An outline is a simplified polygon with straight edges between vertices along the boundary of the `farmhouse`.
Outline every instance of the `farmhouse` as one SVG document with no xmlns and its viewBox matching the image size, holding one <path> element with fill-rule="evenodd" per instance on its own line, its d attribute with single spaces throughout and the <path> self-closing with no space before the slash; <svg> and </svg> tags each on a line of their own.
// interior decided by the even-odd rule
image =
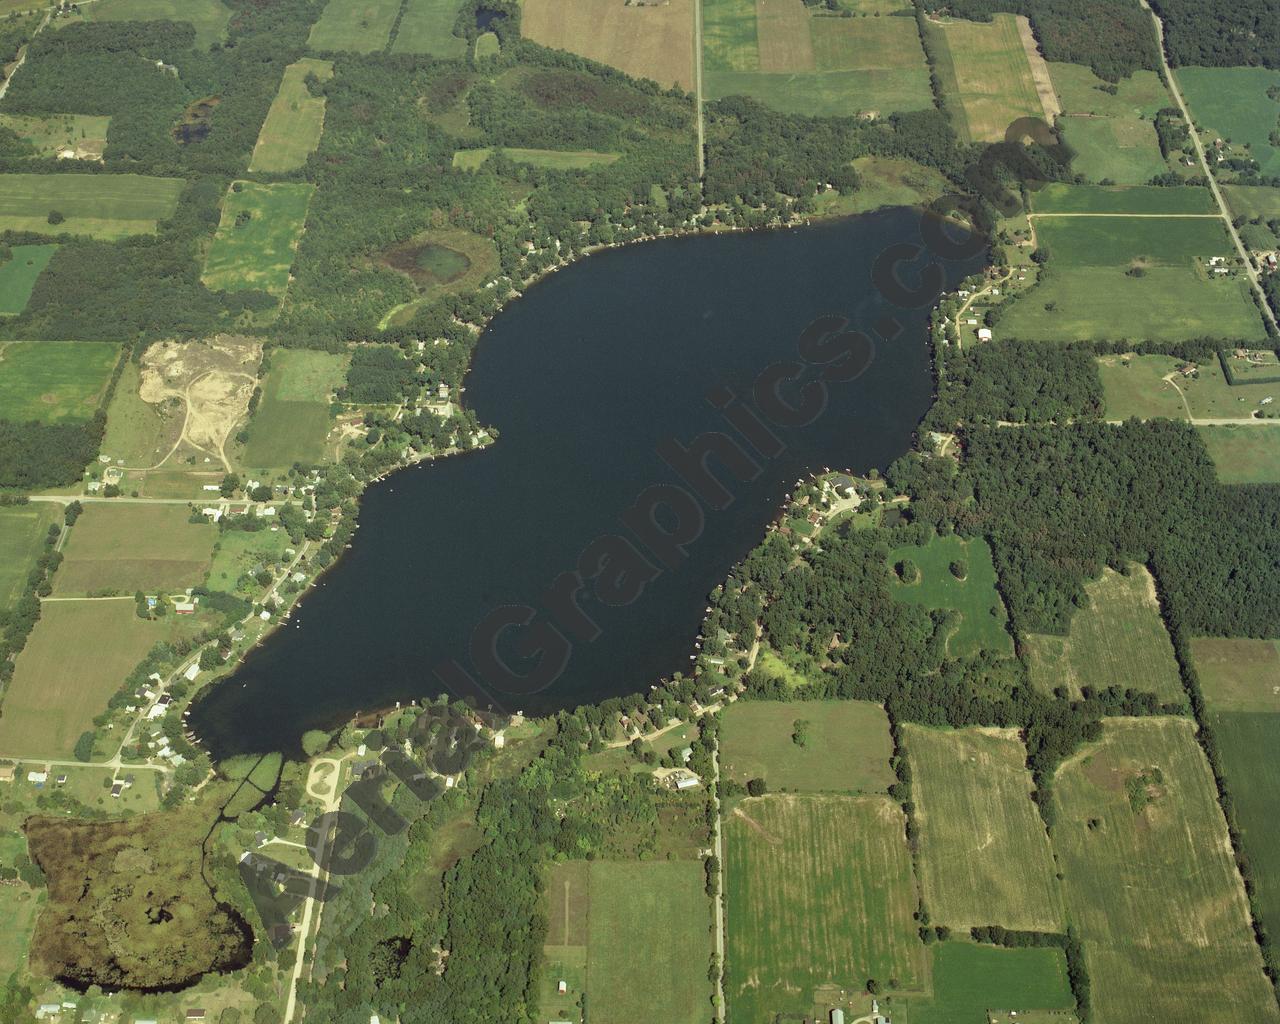
<svg viewBox="0 0 1280 1024">
<path fill-rule="evenodd" d="M 993 336 L 991 329 L 984 327 L 977 330 L 977 339 L 980 341 L 991 341 Z"/>
<path fill-rule="evenodd" d="M 0 765 L 0 782 L 10 782 L 14 781 L 15 775 L 15 767 L 12 765 Z"/>
</svg>

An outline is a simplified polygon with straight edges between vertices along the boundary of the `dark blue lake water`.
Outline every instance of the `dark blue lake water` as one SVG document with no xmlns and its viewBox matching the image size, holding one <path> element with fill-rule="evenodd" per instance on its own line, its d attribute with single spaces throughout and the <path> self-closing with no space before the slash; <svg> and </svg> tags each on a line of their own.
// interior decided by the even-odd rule
<svg viewBox="0 0 1280 1024">
<path fill-rule="evenodd" d="M 926 334 L 929 302 L 912 309 L 895 306 L 872 280 L 873 263 L 889 245 L 919 242 L 920 213 L 901 208 L 801 229 L 663 240 L 599 253 L 545 279 L 493 320 L 477 348 L 464 399 L 502 437 L 491 448 L 402 470 L 365 492 L 356 542 L 287 624 L 194 707 L 190 723 L 216 756 L 274 749 L 296 752 L 304 730 L 335 725 L 357 712 L 448 691 L 509 711 L 544 713 L 646 688 L 658 678 L 686 668 L 709 592 L 759 539 L 794 480 L 818 468 L 882 468 L 906 450 L 931 399 L 932 382 Z M 802 379 L 778 384 L 779 398 L 795 406 L 825 390 L 825 408 L 804 425 L 771 423 L 765 454 L 748 442 L 706 396 L 734 394 L 751 406 L 757 380 L 790 360 Z M 823 315 L 837 315 L 875 338 L 874 358 L 853 381 L 816 379 L 846 363 L 799 341 L 806 328 Z M 708 460 L 725 493 L 718 495 L 694 459 L 677 474 L 672 454 L 709 431 L 740 446 L 735 466 Z M 549 593 L 560 575 L 577 568 L 586 548 L 585 576 L 604 564 L 605 590 L 588 581 L 581 615 Z M 947 288 L 981 267 L 981 257 L 945 263 L 925 254 L 901 276 L 914 287 L 918 266 L 936 263 Z M 889 314 L 902 327 L 890 341 L 871 332 Z M 660 536 L 671 531 L 685 538 L 682 555 Z M 696 538 L 687 530 L 697 517 L 687 502 L 706 519 Z M 648 542 L 622 522 L 629 509 Z"/>
</svg>

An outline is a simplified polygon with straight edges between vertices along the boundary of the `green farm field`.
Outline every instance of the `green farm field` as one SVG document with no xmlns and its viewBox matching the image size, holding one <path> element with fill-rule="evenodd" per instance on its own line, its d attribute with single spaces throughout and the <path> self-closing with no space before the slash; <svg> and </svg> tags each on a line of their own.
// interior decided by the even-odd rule
<svg viewBox="0 0 1280 1024">
<path fill-rule="evenodd" d="M 1259 217 L 1265 220 L 1280 217 L 1280 188 L 1265 186 L 1252 186 L 1226 185 L 1221 188 L 1234 215 L 1250 218 Z"/>
<path fill-rule="evenodd" d="M 1280 396 L 1280 385 L 1259 383 L 1232 386 L 1227 383 L 1218 360 L 1214 359 L 1198 364 L 1198 377 L 1184 379 L 1177 371 L 1183 360 L 1161 355 L 1125 355 L 1099 357 L 1099 371 L 1103 386 L 1107 419 L 1119 420 L 1135 417 L 1144 419 L 1160 417 L 1175 419 L 1197 418 L 1251 419 L 1255 412 L 1267 408 L 1259 404 L 1268 397 Z M 1246 428 L 1260 430 L 1271 429 L 1269 425 Z M 1174 376 L 1176 389 L 1165 377 Z"/>
<path fill-rule="evenodd" d="M 586 150 L 572 151 L 520 148 L 505 148 L 500 151 L 508 158 L 515 162 L 552 170 L 569 170 L 582 169 L 611 164 L 621 157 L 621 153 Z M 482 166 L 496 151 L 490 147 L 454 151 L 453 167 L 465 170 L 475 170 Z"/>
<path fill-rule="evenodd" d="M 1071 169 L 1095 182 L 1108 180 L 1123 185 L 1141 185 L 1166 172 L 1168 167 L 1160 151 L 1154 124 L 1150 121 L 1086 116 L 1073 116 L 1060 119 L 1059 123 L 1064 139 L 1075 152 Z"/>
<path fill-rule="evenodd" d="M 989 23 L 961 20 L 931 21 L 926 25 L 937 59 L 937 71 L 956 132 L 966 141 L 986 142 L 1002 140 L 1009 125 L 1020 117 L 1044 118 L 1044 113 L 1014 15 L 996 14 Z"/>
<path fill-rule="evenodd" d="M 1280 714 L 1280 641 L 1269 639 L 1231 638 L 1213 637 L 1192 639 L 1192 657 L 1208 707 L 1213 713 L 1263 713 Z"/>
<path fill-rule="evenodd" d="M 70 150 L 78 159 L 101 159 L 105 149 L 110 118 L 105 116 L 70 114 L 57 114 L 42 116 L 7 115 L 0 115 L 0 126 L 11 129 L 34 147 L 40 156 L 54 156 Z"/>
<path fill-rule="evenodd" d="M 598 1024 L 632 1024 L 638 1021 L 659 1020 L 685 1024 L 701 1024 L 710 1009 L 711 986 L 706 973 L 712 950 L 710 902 L 704 891 L 704 868 L 699 860 L 641 862 L 601 861 L 568 861 L 553 868 L 547 883 L 548 918 L 547 959 L 565 968 L 564 979 L 579 986 L 570 996 L 579 996 L 585 984 L 592 1021 Z"/>
<path fill-rule="evenodd" d="M 457 4 L 450 0 L 407 0 L 391 49 L 393 53 L 427 54 L 443 58 L 457 58 L 465 56 L 467 49 L 467 40 L 452 33 L 458 12 Z"/>
<path fill-rule="evenodd" d="M 400 0 L 329 0 L 319 20 L 313 25 L 308 41 L 308 46 L 312 51 L 371 53 L 383 50 L 386 46 L 401 6 Z"/>
<path fill-rule="evenodd" d="M 61 526 L 59 508 L 55 503 L 36 502 L 25 505 L 0 507 L 0 612 L 9 609 L 27 590 L 27 576 L 42 552 L 49 526 L 56 523 Z"/>
<path fill-rule="evenodd" d="M 893 749 L 887 716 L 879 704 L 860 701 L 735 701 L 722 712 L 721 767 L 728 776 L 743 782 L 762 776 L 771 790 L 818 791 L 859 794 L 885 793 L 896 779 L 889 764 Z M 792 740 L 796 720 L 808 721 L 806 745 L 800 746 Z"/>
<path fill-rule="evenodd" d="M 23 422 L 34 421 L 45 423 L 91 419 L 101 405 L 111 376 L 120 354 L 119 346 L 108 343 L 86 342 L 0 342 L 0 419 Z"/>
<path fill-rule="evenodd" d="M 1216 216 L 1132 217 L 1124 215 L 1064 216 L 1038 212 L 1034 216 L 1038 245 L 1050 253 L 1050 277 L 1060 270 L 1068 271 L 1083 267 L 1127 267 L 1136 261 L 1148 266 L 1190 267 L 1197 257 L 1227 256 L 1231 251 L 1231 245 L 1221 219 Z M 1086 193 L 1085 202 L 1099 203 L 1110 198 L 1104 190 Z M 1163 192 L 1188 192 L 1194 198 L 1200 190 L 1159 189 Z M 1141 202 L 1150 202 L 1150 192 L 1143 189 Z"/>
<path fill-rule="evenodd" d="M 50 244 L 11 245 L 12 256 L 0 264 L 0 315 L 17 315 L 25 309 L 38 278 L 47 266 L 58 246 Z"/>
<path fill-rule="evenodd" d="M 1037 214 L 1067 213 L 1112 214 L 1210 214 L 1216 219 L 1218 215 L 1212 196 L 1207 188 L 1185 187 L 1070 185 L 1059 183 L 1050 183 L 1031 195 L 1031 210 Z M 1142 226 L 1130 220 L 1122 224 L 1103 219 L 1112 228 L 1140 230 Z M 1217 239 L 1211 233 L 1202 237 L 1211 244 Z M 1166 225 L 1165 221 L 1157 221 L 1157 231 L 1163 231 Z M 1191 249 L 1191 255 L 1201 255 L 1201 249 Z M 1198 221 L 1193 221 L 1191 231 L 1195 232 Z M 1202 235 L 1193 235 L 1192 241 L 1200 240 Z"/>
<path fill-rule="evenodd" d="M 208 569 L 217 531 L 210 525 L 189 523 L 189 510 L 183 505 L 156 505 L 93 503 L 86 506 L 64 546 L 64 561 L 53 579 L 56 596 L 82 596 L 105 590 L 132 596 L 139 589 L 150 592 L 171 591 L 199 585 Z"/>
<path fill-rule="evenodd" d="M 1083 748 L 1059 769 L 1053 789 L 1058 814 L 1053 841 L 1065 879 L 1069 914 L 1086 950 L 1094 1014 L 1110 1024 L 1197 1019 L 1211 1002 L 1218 1016 L 1234 1021 L 1280 1021 L 1273 990 L 1264 975 L 1240 877 L 1234 864 L 1211 773 L 1196 740 L 1194 723 L 1185 717 L 1107 720 L 1101 740 Z"/>
<path fill-rule="evenodd" d="M 41 617 L 15 664 L 15 675 L 5 695 L 4 714 L 0 716 L 0 747 L 6 754 L 69 758 L 79 735 L 92 727 L 92 719 L 104 710 L 107 702 L 154 643 L 172 638 L 174 619 L 146 621 L 137 617 L 132 599 L 44 602 Z"/>
<path fill-rule="evenodd" d="M 983 539 L 967 540 L 952 535 L 934 537 L 925 547 L 914 545 L 892 549 L 890 553 L 890 567 L 905 559 L 915 562 L 920 575 L 915 583 L 892 582 L 891 591 L 896 599 L 920 604 L 929 609 L 949 609 L 958 613 L 961 619 L 946 641 L 952 655 L 964 655 L 983 649 L 1004 653 L 1012 652 L 1012 641 L 1005 628 L 1007 615 L 995 587 L 995 572 L 989 547 Z M 962 581 L 951 573 L 950 566 L 953 561 L 963 561 L 967 567 L 967 575 Z"/>
<path fill-rule="evenodd" d="M 1032 781 L 1026 766 L 1026 750 L 1015 731 L 986 729 L 942 730 L 903 723 L 903 742 L 912 771 L 912 796 L 919 833 L 917 863 L 925 905 L 933 921 L 961 932 L 978 925 L 995 924 L 1014 929 L 1057 932 L 1063 930 L 1062 898 L 1046 830 L 1031 797 Z"/>
<path fill-rule="evenodd" d="M 1072 698 L 1078 700 L 1085 685 L 1100 690 L 1111 686 L 1155 693 L 1162 702 L 1183 703 L 1186 699 L 1172 645 L 1161 617 L 1154 582 L 1144 566 L 1133 565 L 1127 577 L 1107 567 L 1100 578 L 1085 585 L 1089 603 L 1074 613 L 1068 635 L 1029 634 L 1026 638 L 1032 683 L 1041 691 L 1049 694 L 1063 686 Z"/>
<path fill-rule="evenodd" d="M 224 39 L 232 11 L 220 0 L 96 0 L 79 6 L 78 16 L 90 21 L 160 21 L 165 20 L 191 23 L 196 30 L 196 46 L 203 49 Z M 77 15 L 67 19 L 60 19 L 54 24 L 60 27 L 77 22 Z"/>
<path fill-rule="evenodd" d="M 1213 337 L 1250 340 L 1265 334 L 1244 275 L 1211 278 L 1201 260 L 1231 254 L 1231 245 L 1222 222 L 1214 217 L 1038 216 L 1033 218 L 1038 243 L 1050 256 L 1039 282 L 1012 302 L 999 322 L 1002 335 L 1033 341 L 1150 339 L 1173 340 Z"/>
<path fill-rule="evenodd" d="M 287 292 L 290 271 L 305 224 L 307 210 L 315 185 L 299 183 L 262 184 L 251 182 L 235 182 L 224 198 L 219 226 L 205 259 L 202 280 L 211 291 L 264 290 L 280 298 Z"/>
<path fill-rule="evenodd" d="M 1261 174 L 1265 176 L 1280 175 L 1280 149 L 1270 142 L 1271 134 L 1276 130 L 1280 104 L 1268 97 L 1268 89 L 1280 86 L 1280 70 L 1255 67 L 1186 67 L 1177 69 L 1176 76 L 1181 92 L 1198 127 L 1216 136 L 1230 140 L 1237 152 L 1240 145 L 1247 145 L 1249 154 L 1259 165 Z"/>
<path fill-rule="evenodd" d="M 989 1019 L 988 1010 L 1005 1010 L 997 1019 L 1004 1021 L 1026 1020 L 1035 1011 L 1053 1011 L 1059 1024 L 1072 1024 L 1075 1019 L 1073 1012 L 1075 1002 L 1067 980 L 1065 957 L 1060 950 L 1051 948 L 1004 948 L 949 940 L 933 947 L 932 997 L 921 997 L 911 994 L 893 999 L 896 1008 L 901 998 L 906 1004 L 906 1020 L 913 1024 L 976 1024 Z M 1008 1010 L 1016 1010 L 1018 1018 L 1008 1017 Z"/>
<path fill-rule="evenodd" d="M 1202 426 L 1197 429 L 1216 466 L 1219 480 L 1229 484 L 1280 483 L 1280 420 L 1262 427 L 1244 426 Z"/>
<path fill-rule="evenodd" d="M 262 398 L 248 425 L 249 438 L 240 460 L 244 468 L 269 472 L 290 467 L 294 462 L 317 463 L 325 457 L 325 441 L 333 425 L 330 413 L 331 396 L 343 383 L 349 356 L 291 349 L 275 351 L 271 356 L 272 364 L 262 386 Z"/>
<path fill-rule="evenodd" d="M 803 5 L 781 0 L 712 0 L 703 4 L 704 86 L 709 99 L 745 94 L 780 111 L 845 117 L 861 111 L 881 113 L 925 109 L 932 105 L 927 67 L 913 18 L 905 17 L 836 18 L 811 15 Z"/>
<path fill-rule="evenodd" d="M 921 988 L 927 976 L 927 957 L 913 917 L 917 907 L 917 893 L 901 808 L 886 797 L 772 795 L 743 800 L 725 820 L 727 925 L 726 996 L 729 1019 L 738 1024 L 768 1024 L 780 1013 L 789 1018 L 821 1012 L 817 990 L 832 987 L 861 991 L 868 978 L 896 979 L 900 988 Z"/>
<path fill-rule="evenodd" d="M 132 174 L 0 174 L 0 230 L 27 231 L 42 234 L 79 234 L 110 240 L 132 235 L 154 233 L 158 222 L 172 216 L 185 183 L 182 179 L 150 177 Z M 48 223 L 50 211 L 61 212 L 66 220 L 55 226 Z"/>
<path fill-rule="evenodd" d="M 324 96 L 311 96 L 306 84 L 307 76 L 312 75 L 323 81 L 333 76 L 333 62 L 311 58 L 303 58 L 285 68 L 279 89 L 262 126 L 249 166 L 250 172 L 283 173 L 301 168 L 318 145 L 323 131 L 326 102 Z"/>
<path fill-rule="evenodd" d="M 1269 932 L 1280 926 L 1280 763 L 1274 755 L 1280 744 L 1280 643 L 1274 640 L 1211 638 L 1192 639 L 1192 658 L 1198 674 L 1234 808 L 1242 843 L 1251 865 L 1257 906 Z"/>
</svg>

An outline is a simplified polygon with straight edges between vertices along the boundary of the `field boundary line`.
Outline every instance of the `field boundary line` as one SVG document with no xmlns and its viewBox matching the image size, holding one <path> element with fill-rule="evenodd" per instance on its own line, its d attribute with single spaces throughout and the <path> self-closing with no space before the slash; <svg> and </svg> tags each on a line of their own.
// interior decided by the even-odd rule
<svg viewBox="0 0 1280 1024">
<path fill-rule="evenodd" d="M 705 163 L 704 93 L 703 84 L 703 23 L 702 0 L 694 0 L 694 59 L 697 144 L 697 165 L 699 181 L 705 179 L 706 170 Z"/>
</svg>

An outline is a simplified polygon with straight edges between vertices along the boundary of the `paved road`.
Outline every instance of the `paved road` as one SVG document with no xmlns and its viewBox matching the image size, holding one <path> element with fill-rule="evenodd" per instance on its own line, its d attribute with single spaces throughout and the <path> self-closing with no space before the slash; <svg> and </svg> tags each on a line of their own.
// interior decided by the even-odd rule
<svg viewBox="0 0 1280 1024">
<path fill-rule="evenodd" d="M 45 494 L 28 496 L 30 501 L 55 502 L 66 505 L 74 501 L 82 503 L 107 502 L 115 504 L 164 504 L 189 505 L 205 500 L 211 501 L 218 500 L 223 500 L 220 495 L 215 500 L 211 491 L 208 498 L 176 498 L 172 499 L 152 498 L 136 498 L 124 496 L 109 498 L 101 496 L 79 495 L 57 495 Z"/>
<path fill-rule="evenodd" d="M 290 1024 L 296 1011 L 298 983 L 303 969 L 313 914 L 317 917 L 316 927 L 318 932 L 319 924 L 315 895 L 318 885 L 327 884 L 328 871 L 320 866 L 310 879 L 299 932 L 299 945 L 291 978 L 289 984 L 287 1000 L 282 1024 Z M 341 793 L 338 786 L 341 774 L 341 762 L 354 754 L 349 754 L 341 758 L 321 758 L 314 762 L 309 771 L 306 789 L 309 796 L 322 801 L 322 814 L 333 813 L 341 804 Z M 317 795 L 312 788 L 316 771 L 323 765 L 329 765 L 333 770 L 322 777 L 331 783 L 327 795 Z M 326 861 L 325 852 L 321 852 L 321 862 Z"/>
<path fill-rule="evenodd" d="M 1147 0 L 1140 0 L 1141 5 L 1149 11 L 1154 22 L 1156 30 L 1164 74 L 1170 91 L 1190 130 L 1190 137 L 1205 176 L 1238 253 L 1244 264 L 1245 270 L 1259 300 L 1264 317 L 1274 331 L 1279 330 L 1275 316 L 1267 302 L 1258 274 L 1232 221 L 1232 217 L 1208 162 L 1194 122 L 1181 94 L 1165 54 L 1163 23 L 1160 18 L 1150 7 Z"/>
</svg>

